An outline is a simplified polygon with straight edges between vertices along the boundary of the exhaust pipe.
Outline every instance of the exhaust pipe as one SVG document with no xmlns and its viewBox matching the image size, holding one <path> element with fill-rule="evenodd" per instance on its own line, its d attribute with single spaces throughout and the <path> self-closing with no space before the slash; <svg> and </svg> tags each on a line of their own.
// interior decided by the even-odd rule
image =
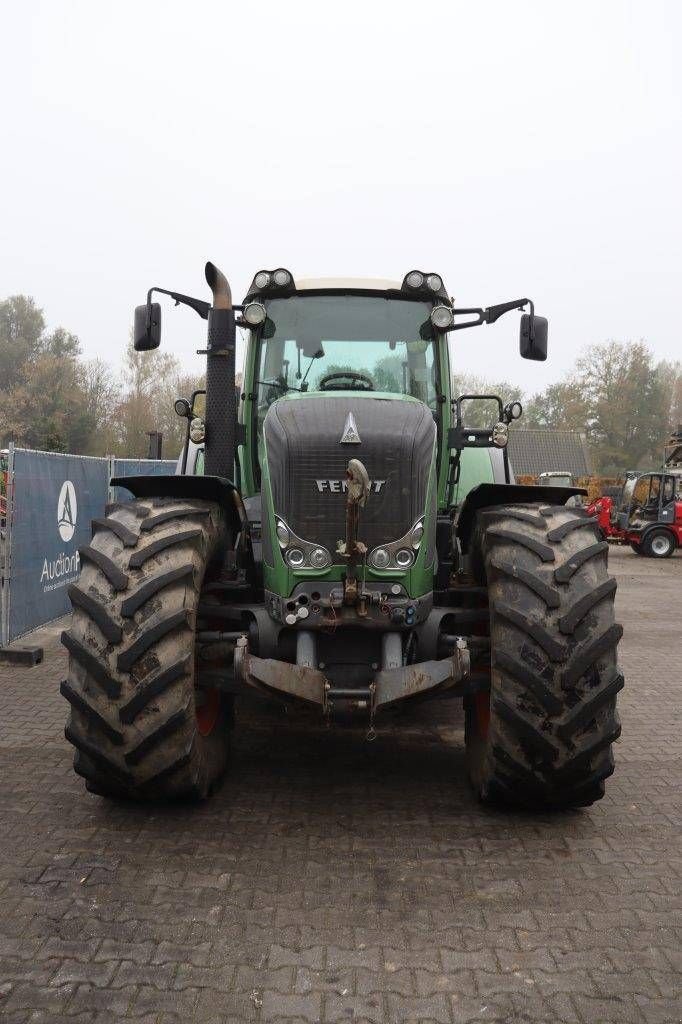
<svg viewBox="0 0 682 1024">
<path fill-rule="evenodd" d="M 213 264 L 208 262 L 205 268 L 206 280 L 213 294 L 213 305 L 208 315 L 205 436 L 205 474 L 233 479 L 236 452 L 236 430 L 237 408 L 235 382 L 235 361 L 236 329 L 230 286 L 224 274 Z"/>
<path fill-rule="evenodd" d="M 213 294 L 213 309 L 232 309 L 231 289 L 227 280 L 223 273 L 211 262 L 206 262 L 205 271 L 206 280 Z"/>
</svg>

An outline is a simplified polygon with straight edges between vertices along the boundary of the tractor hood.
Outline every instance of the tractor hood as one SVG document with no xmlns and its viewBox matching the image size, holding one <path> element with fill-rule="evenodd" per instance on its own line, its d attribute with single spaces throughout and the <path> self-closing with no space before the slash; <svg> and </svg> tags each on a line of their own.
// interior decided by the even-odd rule
<svg viewBox="0 0 682 1024">
<path fill-rule="evenodd" d="M 433 415 L 427 406 L 417 400 L 385 394 L 360 395 L 356 392 L 345 392 L 333 395 L 310 394 L 291 400 L 286 398 L 273 403 L 265 418 L 263 435 L 274 511 L 295 534 L 308 541 L 323 545 L 332 554 L 345 532 L 345 504 L 346 468 L 351 457 L 362 460 L 371 480 L 370 494 L 361 517 L 360 537 L 370 548 L 402 538 L 426 510 L 429 475 L 435 451 L 436 429 Z"/>
</svg>

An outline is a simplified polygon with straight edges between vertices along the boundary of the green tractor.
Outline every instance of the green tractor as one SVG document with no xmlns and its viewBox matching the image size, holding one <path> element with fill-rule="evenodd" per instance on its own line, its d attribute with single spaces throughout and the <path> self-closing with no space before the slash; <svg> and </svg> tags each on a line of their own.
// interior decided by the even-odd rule
<svg viewBox="0 0 682 1024">
<path fill-rule="evenodd" d="M 312 706 L 331 724 L 359 720 L 370 734 L 425 700 L 463 700 L 468 773 L 479 799 L 541 809 L 585 806 L 600 798 L 613 767 L 612 744 L 620 733 L 615 699 L 624 682 L 615 657 L 622 630 L 614 621 L 615 582 L 607 573 L 607 548 L 590 516 L 565 502 L 583 492 L 571 487 L 516 486 L 507 456 L 508 429 L 523 409 L 496 396 L 452 396 L 448 336 L 461 329 L 494 322 L 508 311 L 521 310 L 520 355 L 533 361 L 547 358 L 547 325 L 527 298 L 484 308 L 456 309 L 438 274 L 411 270 L 402 281 L 298 280 L 285 268 L 257 272 L 242 305 L 235 305 L 225 276 L 210 262 L 205 271 L 213 302 L 155 288 L 135 313 L 135 348 L 152 350 L 160 344 L 161 312 L 154 290 L 189 306 L 208 322 L 206 391 L 176 402 L 176 411 L 187 419 L 187 442 L 176 475 L 113 480 L 135 495 L 93 523 L 93 541 L 80 552 L 84 570 L 70 592 L 74 617 L 62 639 L 71 657 L 62 693 L 71 705 L 66 736 L 76 749 L 74 767 L 95 794 L 140 799 L 205 798 L 220 780 L 228 762 L 235 698 L 248 693 L 290 707 Z M 481 398 L 495 411 L 488 428 L 467 426 L 467 410 Z M 235 389 L 235 327 L 247 336 L 242 393 Z"/>
</svg>

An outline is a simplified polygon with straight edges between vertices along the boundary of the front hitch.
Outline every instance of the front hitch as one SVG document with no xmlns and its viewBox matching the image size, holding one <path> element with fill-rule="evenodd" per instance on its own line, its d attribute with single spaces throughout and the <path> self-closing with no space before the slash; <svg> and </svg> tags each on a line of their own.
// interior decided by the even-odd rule
<svg viewBox="0 0 682 1024">
<path fill-rule="evenodd" d="M 368 473 L 363 463 L 357 459 L 350 459 L 346 472 L 347 487 L 346 492 L 346 539 L 337 544 L 337 554 L 347 562 L 347 570 L 344 586 L 343 602 L 347 605 L 356 605 L 358 600 L 357 566 L 363 562 L 367 552 L 366 545 L 358 539 L 359 511 L 366 503 L 370 490 L 370 482 Z"/>
<path fill-rule="evenodd" d="M 294 697 L 307 702 L 318 704 L 325 714 L 329 714 L 337 702 L 349 702 L 359 708 L 368 708 L 371 721 L 376 712 L 403 699 L 448 690 L 467 680 L 470 670 L 470 655 L 466 640 L 458 636 L 452 655 L 440 660 L 382 668 L 367 687 L 349 689 L 334 685 L 315 665 L 314 656 L 308 656 L 297 664 L 273 659 L 263 659 L 251 653 L 248 638 L 244 636 L 237 640 L 234 657 L 235 678 L 266 696 Z"/>
</svg>

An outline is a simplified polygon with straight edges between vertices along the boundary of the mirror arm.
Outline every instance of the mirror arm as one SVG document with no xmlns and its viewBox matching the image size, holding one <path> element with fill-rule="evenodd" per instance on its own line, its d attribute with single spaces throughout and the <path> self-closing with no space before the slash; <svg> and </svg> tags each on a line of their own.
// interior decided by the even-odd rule
<svg viewBox="0 0 682 1024">
<path fill-rule="evenodd" d="M 485 317 L 485 311 L 480 308 L 471 308 L 453 309 L 454 315 L 465 314 L 476 314 L 478 319 L 469 321 L 462 323 L 456 323 L 445 329 L 444 333 L 480 325 L 486 322 Z"/>
<path fill-rule="evenodd" d="M 150 288 L 147 294 L 147 330 L 151 332 L 152 312 L 152 296 L 154 292 L 167 295 L 175 301 L 175 306 L 183 304 L 193 309 L 202 319 L 207 320 L 211 305 L 209 302 L 159 287 L 155 286 Z M 239 312 L 243 312 L 243 305 L 234 304 L 233 309 Z M 240 326 L 249 326 L 241 318 L 238 322 Z"/>
<path fill-rule="evenodd" d="M 534 304 L 530 299 L 524 298 L 488 307 L 484 312 L 484 318 L 486 323 L 493 323 L 503 315 L 508 312 L 514 310 L 521 310 L 528 304 L 530 308 L 531 324 L 534 316 Z"/>
<path fill-rule="evenodd" d="M 522 310 L 528 304 L 530 312 L 530 341 L 534 340 L 534 304 L 530 299 L 525 298 L 488 307 L 484 309 L 479 307 L 457 309 L 453 309 L 454 315 L 465 314 L 476 314 L 477 319 L 468 321 L 464 323 L 456 323 L 446 329 L 444 333 L 480 325 L 485 323 L 489 324 L 494 322 L 507 312 L 514 310 Z"/>
<path fill-rule="evenodd" d="M 202 319 L 207 319 L 210 307 L 210 303 L 195 298 L 155 286 L 149 289 L 147 296 L 148 324 L 150 327 L 151 319 L 151 310 L 152 294 L 155 292 L 167 295 L 174 299 L 176 305 L 184 304 L 195 310 Z"/>
</svg>

